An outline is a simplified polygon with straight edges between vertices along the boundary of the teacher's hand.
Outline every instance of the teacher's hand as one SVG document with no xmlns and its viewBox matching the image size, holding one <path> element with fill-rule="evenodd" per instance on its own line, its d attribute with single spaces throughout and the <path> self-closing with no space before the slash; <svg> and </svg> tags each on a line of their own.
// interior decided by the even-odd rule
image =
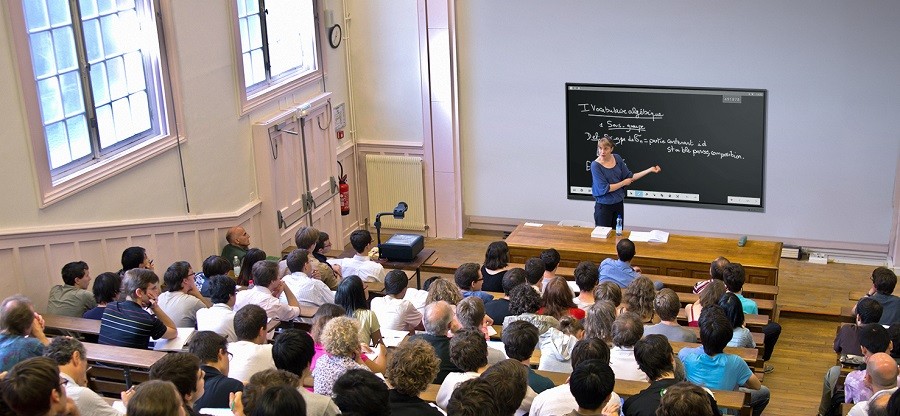
<svg viewBox="0 0 900 416">
<path fill-rule="evenodd" d="M 659 173 L 661 170 L 660 166 L 658 165 L 656 165 L 650 168 L 651 172 L 655 173 Z"/>
</svg>

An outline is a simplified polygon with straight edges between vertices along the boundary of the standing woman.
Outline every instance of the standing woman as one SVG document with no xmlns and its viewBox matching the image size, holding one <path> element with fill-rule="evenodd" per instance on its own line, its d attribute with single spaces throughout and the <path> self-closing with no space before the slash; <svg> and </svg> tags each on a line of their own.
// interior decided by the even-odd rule
<svg viewBox="0 0 900 416">
<path fill-rule="evenodd" d="M 624 187 L 628 186 L 649 173 L 658 173 L 662 169 L 657 165 L 636 173 L 631 173 L 621 156 L 613 153 L 614 146 L 611 139 L 605 136 L 598 141 L 597 158 L 591 163 L 592 185 L 592 194 L 595 199 L 594 219 L 596 226 L 602 226 L 615 227 L 617 216 L 621 216 L 624 222 L 624 206 L 623 202 L 625 194 Z"/>
</svg>

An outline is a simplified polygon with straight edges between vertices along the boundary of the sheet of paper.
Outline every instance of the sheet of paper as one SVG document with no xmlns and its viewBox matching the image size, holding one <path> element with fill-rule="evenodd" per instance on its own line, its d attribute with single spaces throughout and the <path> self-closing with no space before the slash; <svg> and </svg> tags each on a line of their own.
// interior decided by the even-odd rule
<svg viewBox="0 0 900 416">
<path fill-rule="evenodd" d="M 381 332 L 384 344 L 388 347 L 396 347 L 410 334 L 406 331 L 401 331 L 382 328 Z"/>
<path fill-rule="evenodd" d="M 632 242 L 649 242 L 651 237 L 650 232 L 631 231 L 629 238 Z"/>
<path fill-rule="evenodd" d="M 539 223 L 527 222 L 523 224 L 525 225 L 523 226 L 536 227 L 542 227 L 543 224 Z"/>
<path fill-rule="evenodd" d="M 176 328 L 178 333 L 176 337 L 172 339 L 165 339 L 153 340 L 155 343 L 153 349 L 158 351 L 177 352 L 182 351 L 185 345 L 195 331 L 195 328 Z"/>
<path fill-rule="evenodd" d="M 234 414 L 231 409 L 225 408 L 201 408 L 199 414 L 203 415 L 218 416 L 233 416 Z"/>
</svg>

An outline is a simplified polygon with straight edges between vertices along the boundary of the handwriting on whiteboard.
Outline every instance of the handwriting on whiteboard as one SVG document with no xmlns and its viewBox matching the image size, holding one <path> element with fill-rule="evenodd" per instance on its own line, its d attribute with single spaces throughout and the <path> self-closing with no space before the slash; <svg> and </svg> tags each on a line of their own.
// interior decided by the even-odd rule
<svg viewBox="0 0 900 416">
<path fill-rule="evenodd" d="M 581 109 L 581 113 L 591 113 L 587 116 L 611 118 L 636 119 L 643 119 L 655 121 L 664 117 L 663 113 L 656 112 L 647 109 L 634 107 L 627 109 L 615 107 L 601 106 L 589 103 L 584 103 L 576 105 Z"/>
</svg>

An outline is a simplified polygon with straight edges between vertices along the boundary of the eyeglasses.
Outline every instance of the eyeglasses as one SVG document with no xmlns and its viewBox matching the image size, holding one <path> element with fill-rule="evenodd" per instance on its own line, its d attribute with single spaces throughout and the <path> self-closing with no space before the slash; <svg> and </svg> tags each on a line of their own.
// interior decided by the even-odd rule
<svg viewBox="0 0 900 416">
<path fill-rule="evenodd" d="M 69 380 L 64 378 L 61 378 L 59 383 L 60 387 L 64 387 L 68 385 Z"/>
</svg>

